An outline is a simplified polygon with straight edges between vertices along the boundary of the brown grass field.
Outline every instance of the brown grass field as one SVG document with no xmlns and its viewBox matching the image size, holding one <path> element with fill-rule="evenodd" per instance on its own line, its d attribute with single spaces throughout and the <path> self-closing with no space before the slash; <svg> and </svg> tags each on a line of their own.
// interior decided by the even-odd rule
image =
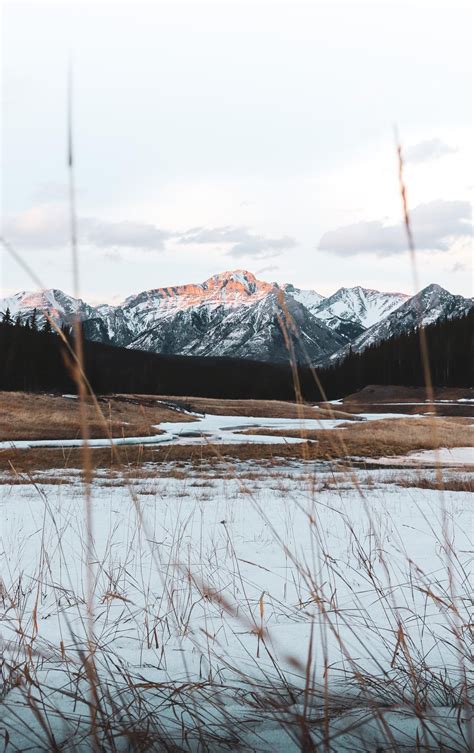
<svg viewBox="0 0 474 753">
<path fill-rule="evenodd" d="M 158 399 L 167 400 L 185 408 L 200 413 L 210 413 L 216 415 L 293 418 L 352 418 L 352 413 L 327 403 L 315 404 L 300 404 L 292 402 L 273 400 L 238 400 L 190 397 L 167 396 Z"/>
<path fill-rule="evenodd" d="M 391 419 L 366 422 L 348 423 L 333 431 L 324 431 L 312 430 L 304 432 L 304 437 L 309 440 L 316 440 L 320 451 L 328 458 L 353 457 L 373 457 L 402 455 L 417 450 L 470 446 L 474 439 L 474 431 L 471 420 L 465 418 L 437 417 L 426 417 L 422 418 L 411 418 Z M 301 436 L 301 432 L 290 430 L 285 431 L 261 428 L 244 430 L 241 434 L 277 435 L 291 437 Z"/>
<path fill-rule="evenodd" d="M 474 480 L 471 476 L 460 474 L 455 478 L 453 477 L 443 478 L 441 484 L 432 478 L 421 475 L 415 478 L 403 478 L 398 475 L 386 482 L 389 483 L 394 483 L 403 488 L 411 489 L 416 488 L 431 490 L 437 490 L 442 489 L 447 491 L 474 492 Z"/>
<path fill-rule="evenodd" d="M 79 409 L 78 400 L 54 395 L 15 392 L 0 392 L 0 441 L 10 440 L 33 439 L 75 438 L 80 436 Z M 96 438 L 110 436 L 142 436 L 160 433 L 152 426 L 164 421 L 191 421 L 191 417 L 168 408 L 153 400 L 144 398 L 136 399 L 131 396 L 112 396 L 97 398 L 106 424 L 92 403 L 86 406 L 88 424 L 91 437 Z"/>
<path fill-rule="evenodd" d="M 161 422 L 192 421 L 193 417 L 165 405 L 160 401 L 172 403 L 181 408 L 199 413 L 211 413 L 217 415 L 241 415 L 261 417 L 310 418 L 352 418 L 350 413 L 338 410 L 332 410 L 332 406 L 323 408 L 280 401 L 240 400 L 221 400 L 217 399 L 139 395 L 111 395 L 98 397 L 103 419 L 91 402 L 87 407 L 87 417 L 90 434 L 92 438 L 130 436 L 144 436 L 159 433 L 153 426 Z M 80 437 L 78 401 L 72 398 L 53 395 L 16 392 L 0 392 L 0 441 L 30 439 L 66 439 Z"/>
<path fill-rule="evenodd" d="M 46 590 L 55 587 L 53 603 L 64 610 L 85 597 L 65 588 L 49 564 L 56 551 L 61 552 L 60 567 L 70 569 L 70 541 L 85 546 L 82 555 L 96 602 L 90 600 L 95 629 L 88 634 L 86 646 L 92 646 L 95 665 L 100 668 L 109 660 L 114 669 L 112 691 L 118 699 L 122 694 L 138 721 L 127 717 L 125 735 L 138 729 L 141 737 L 127 750 L 189 750 L 188 747 L 170 747 L 162 732 L 146 729 L 142 738 L 142 717 L 147 721 L 169 705 L 174 710 L 179 692 L 181 710 L 194 707 L 204 714 L 195 718 L 199 734 L 207 734 L 205 711 L 219 709 L 213 683 L 189 681 L 182 684 L 147 682 L 141 666 L 131 681 L 130 664 L 123 669 L 118 658 L 130 629 L 131 611 L 139 618 L 135 641 L 143 652 L 159 651 L 171 663 L 188 639 L 192 650 L 206 653 L 213 661 L 217 632 L 231 636 L 234 629 L 239 644 L 251 635 L 257 639 L 255 668 L 263 646 L 270 646 L 271 610 L 275 610 L 279 628 L 286 618 L 303 629 L 316 614 L 323 635 L 333 633 L 344 647 L 344 631 L 357 638 L 363 618 L 369 645 L 382 643 L 382 630 L 389 635 L 387 649 L 391 668 L 382 675 L 359 669 L 357 657 L 349 656 L 348 685 L 359 682 L 364 718 L 383 719 L 390 706 L 414 714 L 422 727 L 432 708 L 419 702 L 428 684 L 441 697 L 441 704 L 462 710 L 465 708 L 458 688 L 437 666 L 419 663 L 417 648 L 411 649 L 403 631 L 413 622 L 421 632 L 428 626 L 426 600 L 432 600 L 430 620 L 454 613 L 452 633 L 435 638 L 435 649 L 445 650 L 444 642 L 456 642 L 468 656 L 468 617 L 460 610 L 470 597 L 467 577 L 461 569 L 462 596 L 455 602 L 449 591 L 439 588 L 439 594 L 420 568 L 412 568 L 402 578 L 415 594 L 425 594 L 424 609 L 403 600 L 405 620 L 395 633 L 391 627 L 400 618 L 396 602 L 390 602 L 399 561 L 392 570 L 390 545 L 399 510 L 409 504 L 415 488 L 443 492 L 433 496 L 427 509 L 427 519 L 436 511 L 430 506 L 435 497 L 448 498 L 445 492 L 459 492 L 459 504 L 465 504 L 462 493 L 473 491 L 472 474 L 467 467 L 442 473 L 420 464 L 415 470 L 388 467 L 374 474 L 369 460 L 423 449 L 471 445 L 474 436 L 473 419 L 435 415 L 363 421 L 349 412 L 275 401 L 225 401 L 198 398 L 160 398 L 146 395 L 112 395 L 98 398 L 105 425 L 93 404 L 86 405 L 92 436 L 149 435 L 161 421 L 194 421 L 180 409 L 219 414 L 343 419 L 338 428 L 304 431 L 249 428 L 241 434 L 279 435 L 307 439 L 299 444 L 207 444 L 118 445 L 91 449 L 95 495 L 101 498 L 90 508 L 92 498 L 79 482 L 85 457 L 81 448 L 0 449 L 0 485 L 3 485 L 3 500 L 14 500 L 4 524 L 11 526 L 19 509 L 27 520 L 31 499 L 53 517 L 51 556 L 48 544 L 42 543 L 29 595 L 32 604 L 32 636 L 26 665 L 23 656 L 6 669 L 7 694 L 23 687 L 25 709 L 31 709 L 45 725 L 56 700 L 43 680 L 42 623 L 52 613 Z M 78 437 L 80 435 L 77 400 L 52 395 L 0 394 L 2 439 Z M 308 677 L 311 656 L 305 667 L 289 639 L 286 660 L 273 661 L 279 675 L 267 685 L 249 674 L 247 695 L 251 698 L 247 718 L 258 721 L 259 711 L 269 709 L 284 730 L 301 725 L 300 714 L 277 717 L 288 692 L 292 699 L 305 697 L 297 682 L 294 689 L 284 673 L 287 661 L 291 672 L 288 677 Z M 344 713 L 351 724 L 352 691 L 337 697 L 330 685 L 310 691 L 319 716 L 310 717 L 312 734 L 321 728 L 321 719 L 327 719 L 328 731 Z M 31 604 L 25 600 L 21 571 L 19 584 L 4 586 L 0 577 L 0 602 L 8 604 L 4 620 L 23 639 Z M 281 545 L 281 561 L 291 568 L 297 586 L 294 608 L 272 597 L 273 574 L 268 554 Z M 85 682 L 83 688 L 70 682 L 78 674 L 72 658 L 83 648 L 60 642 L 60 650 L 47 661 L 74 687 L 74 702 L 92 697 Z M 112 533 L 107 535 L 105 554 L 96 555 L 87 538 L 87 513 L 93 509 L 95 528 L 90 527 L 91 537 L 114 514 Z M 187 521 L 195 516 L 196 546 L 202 547 L 209 559 L 195 555 L 204 575 L 182 568 L 189 560 Z M 307 525 L 315 552 L 322 557 L 312 563 L 297 553 Z M 21 529 L 12 536 L 12 552 L 30 551 L 32 539 L 41 529 L 27 536 Z M 241 507 L 246 506 L 243 526 L 249 528 L 247 549 L 237 549 L 244 536 L 231 526 Z M 195 604 L 204 604 L 203 644 L 195 644 Z M 156 568 L 160 578 L 154 595 L 145 581 L 141 585 L 132 568 L 143 574 Z M 355 556 L 340 607 L 338 591 L 347 556 Z M 272 520 L 275 500 L 286 510 L 281 535 Z M 105 725 L 105 736 L 119 724 L 113 713 L 96 717 Z M 389 627 L 371 616 L 376 603 L 382 599 Z M 337 745 L 301 745 L 298 750 L 314 753 L 317 749 L 337 753 Z M 230 649 L 223 659 L 241 681 L 240 668 Z M 218 733 L 228 741 L 228 732 L 241 724 L 231 716 Z M 247 595 L 255 577 L 252 568 L 263 574 L 250 603 Z M 400 487 L 393 519 L 384 508 Z M 96 673 L 89 684 L 104 694 L 106 685 Z M 416 747 L 416 750 L 468 750 L 468 747 Z M 349 543 L 341 556 L 334 543 L 338 537 Z M 351 586 L 353 573 L 363 574 L 362 586 Z M 414 521 L 406 516 L 407 528 L 424 523 L 422 514 Z M 107 641 L 107 634 L 124 639 L 115 655 L 114 639 Z M 328 531 L 338 534 L 332 539 L 334 548 L 325 550 Z M 366 745 L 353 750 L 388 750 L 388 747 Z M 159 536 L 147 524 L 156 513 Z M 320 650 L 327 668 L 330 660 L 323 640 Z M 125 560 L 117 562 L 118 547 L 126 545 Z M 161 693 L 159 712 L 153 704 L 157 689 Z M 95 626 L 103 618 L 105 627 L 99 638 Z M 440 552 L 449 540 L 447 534 L 439 537 Z M 438 562 L 435 570 L 436 586 L 443 574 Z M 38 712 L 31 685 L 43 704 Z M 347 615 L 344 599 L 351 600 L 351 619 Z M 326 595 L 318 581 L 332 584 Z M 208 633 L 208 614 L 217 628 Z M 17 667 L 28 667 L 17 682 Z M 117 751 L 115 744 L 94 749 Z M 133 689 L 132 703 L 122 688 Z M 230 750 L 226 745 L 201 750 Z M 370 604 L 366 611 L 358 590 Z M 245 726 L 238 730 L 244 740 L 247 733 Z M 48 749 L 59 750 L 53 738 Z M 445 570 L 449 574 L 455 551 Z M 279 676 L 285 678 L 281 689 L 277 683 Z M 204 536 L 212 536 L 209 550 Z M 383 579 L 386 572 L 390 583 L 389 589 Z M 249 568 L 249 575 L 242 576 L 243 568 Z"/>
<path fill-rule="evenodd" d="M 296 444 L 269 445 L 263 444 L 211 444 L 188 445 L 166 444 L 161 446 L 135 445 L 92 449 L 92 462 L 95 469 L 125 469 L 134 475 L 145 463 L 157 464 L 188 462 L 197 465 L 213 465 L 235 461 L 260 460 L 275 463 L 290 459 L 345 461 L 354 458 L 371 458 L 403 455 L 413 451 L 448 447 L 469 446 L 474 440 L 474 431 L 470 419 L 425 417 L 393 419 L 365 422 L 349 422 L 342 428 L 331 430 L 313 430 L 303 432 L 303 438 L 309 441 Z M 0 450 L 0 470 L 28 480 L 29 474 L 50 469 L 81 469 L 82 453 L 79 448 L 50 449 L 45 448 L 9 449 Z M 240 433 L 254 435 L 302 436 L 301 431 L 262 429 L 247 429 Z"/>
<path fill-rule="evenodd" d="M 397 405 L 385 402 L 365 403 L 371 390 L 367 389 L 347 398 L 342 407 L 324 403 L 315 405 L 266 400 L 226 400 L 206 398 L 142 395 L 110 395 L 97 397 L 102 415 L 91 402 L 86 408 L 90 437 L 97 438 L 109 436 L 118 437 L 144 436 L 159 433 L 154 427 L 161 422 L 192 421 L 193 417 L 181 412 L 179 408 L 199 413 L 209 413 L 217 415 L 294 418 L 353 418 L 356 413 L 384 411 L 414 413 L 426 411 L 424 405 Z M 0 392 L 0 441 L 30 439 L 67 439 L 80 437 L 78 400 L 57 395 L 15 392 Z M 467 404 L 449 405 L 436 405 L 437 412 L 446 416 L 451 414 L 454 407 L 456 415 L 473 415 L 474 406 Z M 386 393 L 373 392 L 377 401 L 384 396 L 394 400 L 393 390 Z M 460 390 L 449 390 L 449 399 L 456 400 Z M 399 399 L 416 398 L 412 392 L 399 395 Z"/>
<path fill-rule="evenodd" d="M 368 385 L 362 389 L 345 397 L 343 403 L 350 403 L 358 402 L 367 403 L 387 403 L 424 401 L 428 400 L 426 388 L 422 387 L 417 387 L 373 385 Z M 435 401 L 448 400 L 453 401 L 461 399 L 474 399 L 474 388 L 466 388 L 448 387 L 446 388 L 433 388 L 433 396 Z"/>
<path fill-rule="evenodd" d="M 456 401 L 474 399 L 474 388 L 434 388 L 434 405 L 429 404 L 425 387 L 417 387 L 370 385 L 356 393 L 346 396 L 338 407 L 349 413 L 376 412 L 386 412 L 412 414 L 422 413 L 432 411 L 439 415 L 447 416 L 474 417 L 474 403 Z"/>
</svg>

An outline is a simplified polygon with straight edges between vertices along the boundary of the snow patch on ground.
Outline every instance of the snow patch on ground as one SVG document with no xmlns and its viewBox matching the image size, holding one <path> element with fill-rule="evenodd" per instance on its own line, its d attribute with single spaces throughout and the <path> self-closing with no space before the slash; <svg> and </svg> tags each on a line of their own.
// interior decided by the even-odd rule
<svg viewBox="0 0 474 753">
<path fill-rule="evenodd" d="M 470 447 L 458 447 L 454 448 L 441 448 L 437 450 L 428 450 L 413 452 L 404 456 L 386 457 L 377 458 L 374 462 L 384 465 L 416 466 L 426 464 L 439 464 L 443 466 L 457 466 L 474 465 L 474 448 Z"/>
<path fill-rule="evenodd" d="M 256 443 L 263 444 L 293 444 L 307 441 L 303 435 L 301 438 L 295 437 L 257 435 L 243 435 L 239 433 L 249 428 L 266 428 L 291 431 L 330 430 L 346 425 L 352 419 L 328 419 L 270 418 L 242 416 L 219 416 L 212 414 L 191 414 L 196 416 L 196 422 L 163 422 L 152 427 L 164 433 L 152 436 L 101 438 L 87 440 L 92 448 L 106 447 L 112 445 L 151 445 L 167 443 L 178 444 L 199 444 L 203 443 L 224 444 Z M 70 448 L 81 447 L 84 443 L 81 438 L 66 439 L 9 440 L 0 442 L 0 449 L 59 448 Z M 385 413 L 367 413 L 357 415 L 354 420 L 372 420 L 410 418 L 417 417 L 409 414 Z"/>
</svg>

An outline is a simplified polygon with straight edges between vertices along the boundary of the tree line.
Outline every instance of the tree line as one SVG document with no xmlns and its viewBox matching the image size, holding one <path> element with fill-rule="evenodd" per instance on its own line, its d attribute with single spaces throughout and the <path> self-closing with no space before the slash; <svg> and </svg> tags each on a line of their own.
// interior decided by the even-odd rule
<svg viewBox="0 0 474 753">
<path fill-rule="evenodd" d="M 94 391 L 100 394 L 116 392 L 200 396 L 241 399 L 295 400 L 294 371 L 289 364 L 279 364 L 241 359 L 162 355 L 84 340 L 85 371 Z M 52 329 L 48 321 L 38 329 L 35 313 L 25 322 L 6 311 L 0 324 L 0 389 L 14 391 L 75 392 L 75 385 L 68 363 L 70 359 L 63 341 Z M 368 347 L 361 353 L 349 352 L 345 358 L 331 367 L 317 370 L 317 375 L 328 399 L 343 397 L 370 384 L 416 386 L 425 384 L 420 350 L 419 332 L 415 330 Z M 433 384 L 438 387 L 472 387 L 474 311 L 456 320 L 440 320 L 425 328 Z M 297 374 L 303 396 L 309 402 L 323 399 L 313 369 L 298 365 Z M 74 349 L 74 340 L 69 327 L 63 327 L 63 333 Z"/>
<path fill-rule="evenodd" d="M 371 384 L 414 386 L 424 386 L 425 379 L 420 344 L 420 330 L 416 329 L 369 346 L 360 353 L 349 352 L 343 360 L 320 372 L 320 378 L 332 395 L 344 396 Z M 473 387 L 474 323 L 474 308 L 464 316 L 454 319 L 440 319 L 424 328 L 427 346 L 430 373 L 433 385 L 437 387 Z"/>
</svg>

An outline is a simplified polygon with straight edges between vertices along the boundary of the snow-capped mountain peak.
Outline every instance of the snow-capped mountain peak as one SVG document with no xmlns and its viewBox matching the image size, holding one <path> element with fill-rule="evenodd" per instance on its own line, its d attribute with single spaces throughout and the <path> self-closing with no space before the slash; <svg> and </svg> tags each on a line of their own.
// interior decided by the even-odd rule
<svg viewBox="0 0 474 753">
<path fill-rule="evenodd" d="M 363 333 L 366 329 L 382 319 L 408 299 L 407 295 L 399 293 L 387 293 L 357 286 L 352 288 L 342 287 L 330 296 L 322 300 L 318 306 L 312 310 L 314 315 L 323 321 L 331 328 L 351 340 Z"/>
<path fill-rule="evenodd" d="M 159 306 L 163 312 L 168 309 L 184 309 L 202 305 L 218 306 L 223 304 L 237 306 L 252 302 L 265 296 L 274 289 L 274 285 L 257 279 L 252 273 L 244 270 L 235 270 L 214 275 L 202 283 L 193 283 L 176 286 L 171 286 L 149 290 L 127 298 L 123 305 L 124 309 L 139 306 L 150 309 Z"/>
<path fill-rule="evenodd" d="M 325 297 L 314 290 L 296 288 L 293 284 L 287 283 L 282 286 L 282 290 L 284 291 L 285 295 L 289 295 L 304 306 L 314 314 Z"/>
<path fill-rule="evenodd" d="M 245 292 L 251 295 L 261 288 L 268 289 L 269 283 L 259 281 L 254 274 L 246 270 L 240 269 L 228 271 L 214 275 L 203 283 L 202 286 L 204 289 L 215 290 L 233 290 L 240 293 Z"/>
<path fill-rule="evenodd" d="M 43 312 L 47 311 L 49 315 L 59 323 L 64 321 L 79 313 L 82 319 L 89 318 L 95 308 L 90 306 L 80 299 L 76 299 L 60 290 L 56 289 L 46 289 L 41 291 L 23 291 L 0 301 L 0 312 L 5 312 L 8 307 L 13 318 L 18 316 L 22 319 L 28 318 L 36 310 L 39 322 L 43 317 Z"/>
<path fill-rule="evenodd" d="M 290 316 L 294 325 L 288 328 L 295 336 L 295 349 L 300 359 L 324 364 L 333 353 L 336 358 L 345 354 L 348 343 L 355 350 L 361 350 L 368 345 L 417 326 L 420 321 L 427 324 L 443 316 L 460 316 L 474 304 L 472 300 L 452 295 L 437 284 L 430 285 L 411 298 L 401 293 L 386 293 L 358 286 L 353 288 L 342 287 L 326 299 L 315 291 L 297 288 L 293 285 L 261 281 L 248 270 L 236 269 L 214 275 L 203 282 L 151 289 L 129 297 L 119 306 L 107 305 L 92 306 L 57 289 L 32 292 L 23 291 L 0 302 L 0 316 L 9 307 L 12 318 L 29 319 L 35 308 L 38 325 L 43 323 L 45 310 L 60 324 L 70 323 L 75 315 L 80 315 L 87 338 L 127 347 L 172 354 L 230 356 L 268 360 L 288 360 L 287 345 L 281 331 L 281 316 Z M 282 307 L 281 292 L 286 296 Z"/>
<path fill-rule="evenodd" d="M 334 316 L 347 320 L 352 319 L 366 328 L 371 326 L 407 300 L 410 296 L 400 293 L 387 293 L 357 286 L 352 288 L 342 287 L 331 296 L 323 301 L 319 310 L 321 318 L 327 318 Z"/>
<path fill-rule="evenodd" d="M 393 336 L 398 336 L 407 331 L 413 330 L 420 325 L 426 326 L 442 318 L 454 318 L 462 316 L 474 306 L 474 299 L 452 294 L 441 286 L 437 284 L 430 284 L 415 295 L 405 300 L 402 304 L 395 308 L 386 316 L 374 324 L 353 340 L 350 346 L 353 352 L 359 352 L 372 345 Z M 347 351 L 347 345 L 342 350 L 334 354 L 331 358 L 336 359 L 343 357 Z"/>
</svg>

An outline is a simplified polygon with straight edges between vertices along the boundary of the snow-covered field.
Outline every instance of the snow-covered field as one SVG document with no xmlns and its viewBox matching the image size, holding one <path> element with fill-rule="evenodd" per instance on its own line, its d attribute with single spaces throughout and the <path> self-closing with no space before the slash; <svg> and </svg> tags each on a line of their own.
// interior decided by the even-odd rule
<svg viewBox="0 0 474 753">
<path fill-rule="evenodd" d="M 0 639 L 2 643 L 0 728 L 5 750 L 171 750 L 356 751 L 399 750 L 468 751 L 470 747 L 466 684 L 472 627 L 469 579 L 473 504 L 468 493 L 416 488 L 417 473 L 408 469 L 340 472 L 323 463 L 287 462 L 274 466 L 255 461 L 231 465 L 145 466 L 131 482 L 105 471 L 94 479 L 89 508 L 78 474 L 56 475 L 64 483 L 4 484 L 0 487 Z M 413 479 L 413 489 L 397 486 L 397 472 Z M 92 541 L 87 537 L 87 509 L 92 514 Z"/>
</svg>

